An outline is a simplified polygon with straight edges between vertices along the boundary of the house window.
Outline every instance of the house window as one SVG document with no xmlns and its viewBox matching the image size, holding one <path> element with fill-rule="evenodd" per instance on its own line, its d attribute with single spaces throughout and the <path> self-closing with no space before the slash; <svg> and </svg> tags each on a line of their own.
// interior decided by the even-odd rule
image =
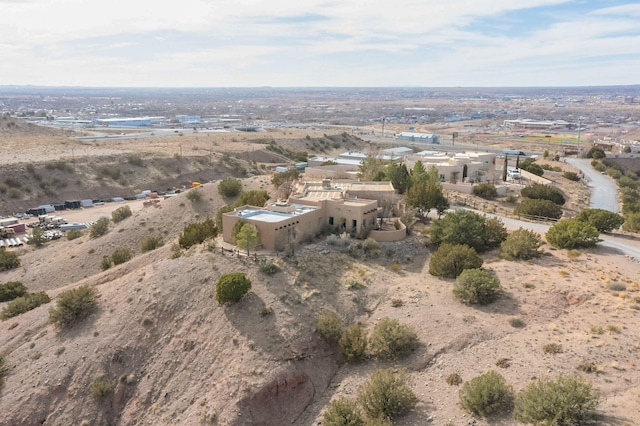
<svg viewBox="0 0 640 426">
<path fill-rule="evenodd" d="M 329 217 L 329 225 L 334 225 L 334 217 Z"/>
</svg>

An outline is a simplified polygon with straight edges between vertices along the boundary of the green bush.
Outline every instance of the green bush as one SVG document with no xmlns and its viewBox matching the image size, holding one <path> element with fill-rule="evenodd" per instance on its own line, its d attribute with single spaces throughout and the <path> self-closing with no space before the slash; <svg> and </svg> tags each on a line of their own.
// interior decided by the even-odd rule
<svg viewBox="0 0 640 426">
<path fill-rule="evenodd" d="M 209 238 L 215 238 L 218 233 L 218 228 L 212 219 L 207 219 L 202 222 L 197 222 L 186 225 L 178 240 L 180 247 L 186 249 L 196 244 L 200 244 Z"/>
<path fill-rule="evenodd" d="M 577 174 L 577 173 L 569 171 L 565 171 L 563 174 L 563 177 L 567 179 L 572 181 L 576 181 L 576 182 L 580 180 L 580 178 Z"/>
<path fill-rule="evenodd" d="M 186 195 L 186 198 L 193 203 L 195 203 L 199 202 L 203 199 L 203 195 L 201 190 L 197 188 L 193 188 L 188 191 Z"/>
<path fill-rule="evenodd" d="M 262 262 L 259 267 L 259 271 L 264 274 L 269 276 L 274 275 L 278 272 L 279 272 L 280 269 L 275 263 L 271 262 Z"/>
<path fill-rule="evenodd" d="M 90 231 L 90 238 L 96 238 L 102 236 L 108 232 L 109 224 L 110 220 L 106 217 L 102 217 L 97 220 L 95 224 L 91 226 Z"/>
<path fill-rule="evenodd" d="M 365 331 L 360 323 L 348 325 L 338 342 L 341 349 L 342 356 L 346 362 L 357 362 L 365 358 L 367 347 L 367 339 Z"/>
<path fill-rule="evenodd" d="M 418 347 L 420 342 L 416 333 L 412 328 L 394 319 L 387 318 L 383 318 L 375 326 L 369 342 L 370 351 L 378 358 L 386 360 L 392 360 L 401 358 L 410 354 Z"/>
<path fill-rule="evenodd" d="M 128 261 L 133 257 L 133 253 L 131 249 L 127 248 L 118 248 L 111 254 L 111 261 L 114 265 L 118 265 L 124 263 Z"/>
<path fill-rule="evenodd" d="M 381 255 L 381 251 L 379 242 L 372 238 L 367 238 L 362 245 L 363 251 L 366 258 L 377 258 Z"/>
<path fill-rule="evenodd" d="M 344 324 L 342 318 L 334 312 L 329 310 L 323 310 L 317 317 L 316 327 L 321 337 L 326 341 L 332 343 L 337 343 L 343 334 L 344 330 Z"/>
<path fill-rule="evenodd" d="M 223 220 L 222 218 L 223 214 L 228 213 L 233 211 L 234 209 L 231 205 L 226 205 L 222 207 L 216 212 L 216 217 L 215 222 L 217 227 L 221 232 L 223 229 Z"/>
<path fill-rule="evenodd" d="M 63 292 L 58 296 L 57 305 L 49 310 L 49 322 L 59 327 L 65 327 L 70 326 L 79 321 L 87 317 L 97 309 L 99 294 L 96 288 L 85 285 Z"/>
<path fill-rule="evenodd" d="M 544 171 L 542 167 L 536 163 L 535 164 L 535 159 L 529 158 L 527 158 L 522 161 L 519 162 L 518 167 L 521 169 L 538 176 L 542 176 L 544 173 Z"/>
<path fill-rule="evenodd" d="M 45 292 L 39 292 L 37 293 L 28 293 L 13 300 L 6 305 L 0 313 L 0 320 L 5 320 L 16 316 L 36 308 L 43 304 L 50 302 L 50 299 Z"/>
<path fill-rule="evenodd" d="M 467 210 L 459 210 L 452 212 L 448 212 L 443 218 L 436 221 L 431 225 L 430 231 L 431 241 L 438 246 L 444 243 L 455 244 L 465 244 L 480 252 L 497 247 L 507 237 L 507 232 L 502 222 L 498 219 L 489 219 L 477 213 Z"/>
<path fill-rule="evenodd" d="M 264 207 L 265 203 L 269 200 L 270 196 L 266 190 L 252 190 L 241 194 L 237 201 L 233 205 L 234 208 L 240 207 L 245 205 L 249 205 L 259 207 Z"/>
<path fill-rule="evenodd" d="M 517 395 L 514 406 L 514 417 L 517 421 L 528 424 L 561 425 L 582 425 L 591 423 L 597 416 L 596 408 L 600 398 L 600 392 L 592 387 L 591 383 L 577 375 L 561 375 L 553 380 L 538 380 L 532 383 Z"/>
<path fill-rule="evenodd" d="M 429 274 L 436 276 L 450 278 L 455 278 L 462 273 L 462 270 L 480 268 L 484 261 L 479 257 L 474 249 L 466 245 L 454 244 L 448 244 L 443 244 L 431 255 L 429 263 Z"/>
<path fill-rule="evenodd" d="M 74 240 L 78 238 L 82 237 L 83 233 L 80 229 L 72 229 L 74 230 L 69 230 L 66 234 L 66 236 L 69 241 Z"/>
<path fill-rule="evenodd" d="M 225 197 L 234 197 L 241 193 L 242 188 L 242 184 L 241 180 L 234 178 L 229 177 L 224 179 L 220 181 L 217 188 L 219 194 Z"/>
<path fill-rule="evenodd" d="M 164 241 L 162 236 L 156 235 L 149 235 L 144 238 L 142 242 L 141 247 L 142 252 L 152 251 L 164 245 Z"/>
<path fill-rule="evenodd" d="M 29 239 L 28 244 L 33 245 L 37 247 L 41 247 L 47 240 L 44 233 L 44 229 L 39 227 L 35 227 L 32 231 L 31 235 Z"/>
<path fill-rule="evenodd" d="M 129 206 L 123 206 L 118 208 L 111 213 L 113 223 L 118 223 L 127 218 L 131 216 L 132 216 L 132 212 Z"/>
<path fill-rule="evenodd" d="M 0 284 L 0 302 L 5 302 L 10 301 L 16 298 L 27 294 L 27 289 L 21 282 L 17 281 L 12 281 Z"/>
<path fill-rule="evenodd" d="M 92 382 L 90 386 L 90 392 L 92 396 L 96 399 L 103 398 L 107 396 L 111 393 L 113 389 L 112 385 L 106 376 L 102 375 L 95 378 Z"/>
<path fill-rule="evenodd" d="M 547 218 L 558 219 L 562 216 L 562 208 L 557 204 L 549 200 L 524 198 L 517 206 L 514 210 L 515 215 L 530 216 L 535 216 Z"/>
<path fill-rule="evenodd" d="M 606 233 L 619 228 L 624 222 L 624 218 L 619 214 L 603 209 L 587 208 L 579 212 L 575 219 L 589 224 L 595 227 L 600 232 Z"/>
<path fill-rule="evenodd" d="M 602 148 L 597 147 L 593 146 L 586 154 L 586 158 L 601 159 L 606 158 L 606 154 Z"/>
<path fill-rule="evenodd" d="M 0 247 L 0 271 L 5 270 L 16 268 L 20 265 L 20 260 L 17 253 L 11 251 L 7 251 L 5 247 Z"/>
<path fill-rule="evenodd" d="M 144 162 L 142 158 L 138 155 L 131 155 L 127 156 L 127 162 L 132 165 L 139 167 L 143 167 L 144 166 Z"/>
<path fill-rule="evenodd" d="M 100 263 L 100 267 L 103 271 L 108 269 L 112 266 L 112 262 L 110 257 L 108 256 L 103 256 L 103 257 Z"/>
<path fill-rule="evenodd" d="M 501 251 L 500 256 L 505 259 L 510 260 L 528 260 L 542 256 L 543 252 L 539 249 L 542 244 L 541 238 L 538 233 L 520 227 L 519 229 L 510 233 L 505 241 L 501 245 Z"/>
<path fill-rule="evenodd" d="M 465 409 L 474 414 L 482 416 L 487 416 L 495 413 L 502 409 L 510 408 L 513 398 L 513 392 L 511 387 L 507 385 L 504 377 L 492 370 L 476 377 L 464 384 L 459 392 L 459 397 L 460 405 Z"/>
<path fill-rule="evenodd" d="M 331 402 L 323 414 L 322 426 L 365 426 L 365 424 L 361 412 L 354 401 L 344 398 L 339 398 L 332 401 Z"/>
<path fill-rule="evenodd" d="M 625 231 L 635 233 L 640 233 L 640 212 L 635 212 L 633 213 L 626 213 L 624 216 L 624 222 L 622 228 Z"/>
<path fill-rule="evenodd" d="M 481 269 L 466 269 L 458 276 L 453 286 L 453 294 L 456 299 L 465 304 L 478 304 L 483 305 L 491 303 L 497 299 L 502 291 L 499 278 L 487 270 Z"/>
<path fill-rule="evenodd" d="M 410 411 L 417 405 L 418 399 L 410 387 L 410 378 L 406 369 L 401 369 L 396 372 L 392 369 L 378 369 L 372 375 L 370 379 L 359 388 L 357 399 L 360 405 L 369 418 L 383 418 L 392 419 L 406 414 Z"/>
<path fill-rule="evenodd" d="M 489 200 L 495 199 L 498 195 L 497 189 L 494 184 L 484 183 L 479 183 L 481 184 L 474 185 L 472 189 L 473 191 L 473 195 Z"/>
<path fill-rule="evenodd" d="M 5 356 L 0 354 L 0 390 L 4 384 L 4 378 L 6 374 L 7 370 L 5 363 Z"/>
<path fill-rule="evenodd" d="M 216 283 L 216 299 L 220 304 L 233 303 L 238 302 L 251 288 L 251 282 L 244 273 L 238 272 L 223 274 Z"/>
<path fill-rule="evenodd" d="M 566 201 L 564 196 L 561 191 L 556 188 L 551 186 L 538 183 L 535 183 L 531 185 L 526 187 L 521 190 L 521 196 L 525 198 L 549 200 L 558 205 L 564 205 Z"/>
<path fill-rule="evenodd" d="M 599 232 L 595 227 L 587 223 L 574 219 L 564 219 L 551 226 L 545 235 L 547 242 L 555 247 L 563 249 L 571 249 L 589 247 L 595 246 L 599 240 Z"/>
</svg>

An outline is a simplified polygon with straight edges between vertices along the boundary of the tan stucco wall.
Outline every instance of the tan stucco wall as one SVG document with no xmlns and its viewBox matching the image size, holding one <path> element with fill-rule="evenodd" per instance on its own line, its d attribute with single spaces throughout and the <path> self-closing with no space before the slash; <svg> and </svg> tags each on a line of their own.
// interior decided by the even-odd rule
<svg viewBox="0 0 640 426">
<path fill-rule="evenodd" d="M 399 241 L 403 240 L 406 236 L 406 228 L 404 224 L 401 224 L 402 228 L 398 230 L 383 231 L 373 230 L 370 231 L 368 236 L 374 239 L 379 242 L 390 242 Z"/>
</svg>

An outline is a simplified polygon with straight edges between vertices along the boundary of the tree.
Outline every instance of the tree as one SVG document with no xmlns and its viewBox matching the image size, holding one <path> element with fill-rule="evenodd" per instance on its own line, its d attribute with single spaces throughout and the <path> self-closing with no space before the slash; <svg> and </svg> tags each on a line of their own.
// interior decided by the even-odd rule
<svg viewBox="0 0 640 426">
<path fill-rule="evenodd" d="M 331 402 L 323 415 L 322 426 L 364 426 L 365 424 L 361 414 L 355 402 L 345 398 L 339 398 L 332 401 Z"/>
<path fill-rule="evenodd" d="M 418 161 L 412 173 L 412 183 L 405 195 L 405 199 L 408 205 L 418 209 L 421 214 L 427 213 L 433 208 L 437 208 L 439 215 L 449 207 L 448 200 L 444 197 L 442 188 L 437 169 L 432 166 L 427 174 L 417 165 L 422 163 Z"/>
<path fill-rule="evenodd" d="M 595 227 L 587 223 L 574 219 L 563 219 L 552 226 L 545 235 L 547 241 L 555 247 L 563 249 L 570 249 L 592 247 L 596 245 L 599 240 L 599 232 Z"/>
<path fill-rule="evenodd" d="M 431 275 L 448 278 L 455 278 L 459 275 L 466 269 L 480 268 L 483 262 L 482 258 L 479 257 L 474 249 L 466 245 L 443 243 L 439 247 L 430 257 L 429 268 L 429 272 Z"/>
<path fill-rule="evenodd" d="M 385 417 L 391 419 L 407 414 L 410 411 L 417 405 L 418 399 L 410 386 L 410 378 L 405 368 L 395 372 L 391 369 L 379 369 L 374 372 L 369 380 L 359 388 L 357 399 L 365 413 L 371 418 L 376 418 Z"/>
<path fill-rule="evenodd" d="M 501 257 L 508 260 L 528 260 L 542 256 L 543 252 L 539 248 L 542 244 L 540 235 L 534 232 L 521 227 L 517 230 L 509 234 L 504 242 L 501 243 Z"/>
<path fill-rule="evenodd" d="M 418 346 L 420 342 L 416 333 L 413 329 L 405 324 L 401 324 L 399 321 L 385 317 L 378 322 L 374 328 L 369 344 L 370 350 L 376 357 L 386 360 L 392 360 L 402 358 L 413 352 Z"/>
<path fill-rule="evenodd" d="M 601 159 L 606 158 L 606 154 L 602 148 L 597 147 L 593 146 L 586 154 L 586 158 Z"/>
<path fill-rule="evenodd" d="M 539 379 L 529 385 L 517 395 L 514 406 L 514 417 L 518 422 L 551 425 L 581 425 L 591 423 L 597 416 L 596 408 L 600 398 L 600 392 L 592 387 L 591 383 L 577 375 L 561 375 L 552 380 Z"/>
<path fill-rule="evenodd" d="M 625 214 L 624 217 L 625 220 L 622 227 L 624 231 L 636 233 L 640 232 L 640 212 L 631 212 Z"/>
<path fill-rule="evenodd" d="M 624 222 L 624 218 L 619 214 L 603 209 L 587 208 L 579 212 L 575 219 L 584 222 L 588 223 L 596 228 L 600 232 L 606 233 L 619 228 Z"/>
<path fill-rule="evenodd" d="M 379 181 L 384 180 L 385 176 L 385 162 L 383 159 L 370 156 L 365 157 L 362 162 L 362 163 L 358 168 L 357 177 L 363 180 L 370 181 Z"/>
<path fill-rule="evenodd" d="M 205 221 L 192 223 L 185 226 L 182 233 L 179 237 L 178 242 L 181 248 L 187 249 L 192 246 L 203 242 L 209 238 L 215 238 L 218 233 L 218 229 L 215 223 L 212 219 L 206 219 Z"/>
<path fill-rule="evenodd" d="M 533 199 L 525 198 L 517 205 L 513 212 L 517 215 L 528 216 L 536 216 L 555 219 L 559 219 L 562 215 L 562 209 L 559 205 L 552 202 L 552 201 L 540 199 Z"/>
<path fill-rule="evenodd" d="M 238 302 L 251 288 L 251 282 L 244 273 L 238 272 L 223 274 L 216 283 L 216 299 L 220 304 L 233 303 Z"/>
<path fill-rule="evenodd" d="M 498 247 L 507 235 L 506 229 L 499 219 L 487 219 L 486 217 L 472 211 L 461 209 L 453 212 L 449 212 L 441 219 L 432 223 L 430 231 L 431 241 L 438 246 L 443 243 L 458 244 L 465 244 L 473 248 L 479 252 Z"/>
<path fill-rule="evenodd" d="M 246 223 L 242 227 L 236 236 L 236 245 L 242 250 L 246 249 L 248 256 L 250 250 L 254 249 L 259 243 L 259 237 L 257 228 L 253 224 Z"/>
<path fill-rule="evenodd" d="M 240 195 L 239 199 L 231 206 L 235 208 L 240 207 L 245 205 L 249 205 L 259 207 L 264 207 L 265 203 L 269 200 L 270 196 L 266 190 L 250 190 Z"/>
<path fill-rule="evenodd" d="M 385 179 L 391 182 L 394 188 L 399 194 L 403 194 L 407 189 L 409 185 L 409 174 L 405 164 L 392 161 L 386 166 L 385 171 Z"/>
<path fill-rule="evenodd" d="M 466 269 L 457 277 L 452 290 L 454 297 L 464 304 L 478 304 L 483 305 L 488 304 L 496 300 L 502 291 L 499 278 L 489 271 L 482 269 Z"/>
<path fill-rule="evenodd" d="M 427 171 L 424 167 L 423 163 L 421 161 L 417 161 L 414 165 L 410 175 L 409 186 L 413 186 L 415 184 L 427 181 L 428 177 Z"/>
<path fill-rule="evenodd" d="M 535 163 L 535 159 L 530 158 L 526 158 L 521 162 L 519 164 L 519 168 L 528 172 L 534 174 L 538 176 L 542 176 L 544 173 L 544 169 L 539 165 Z"/>
<path fill-rule="evenodd" d="M 221 180 L 218 184 L 217 189 L 219 194 L 223 196 L 228 198 L 237 196 L 242 190 L 242 181 L 235 178 L 230 177 Z"/>
<path fill-rule="evenodd" d="M 31 235 L 28 242 L 33 245 L 37 247 L 41 247 L 46 241 L 46 239 L 45 234 L 43 229 L 39 227 L 35 227 L 32 231 Z"/>
<path fill-rule="evenodd" d="M 491 370 L 465 383 L 459 392 L 460 405 L 471 413 L 483 416 L 487 416 L 497 412 L 511 404 L 513 396 L 512 388 L 506 384 L 505 378 L 495 371 Z"/>
<path fill-rule="evenodd" d="M 560 190 L 551 186 L 538 183 L 535 183 L 531 185 L 526 187 L 521 190 L 521 196 L 525 198 L 536 199 L 543 199 L 551 201 L 559 205 L 564 205 L 566 201 L 564 196 Z"/>
</svg>

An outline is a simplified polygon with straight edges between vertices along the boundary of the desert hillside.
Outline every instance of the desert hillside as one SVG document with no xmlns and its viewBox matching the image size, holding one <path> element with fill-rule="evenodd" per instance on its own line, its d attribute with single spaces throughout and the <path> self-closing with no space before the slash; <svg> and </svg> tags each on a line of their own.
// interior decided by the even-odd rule
<svg viewBox="0 0 640 426">
<path fill-rule="evenodd" d="M 407 368 L 418 403 L 415 409 L 392 423 L 398 425 L 514 425 L 508 413 L 475 418 L 458 406 L 458 386 L 448 384 L 446 378 L 457 372 L 464 382 L 490 370 L 497 370 L 517 392 L 534 380 L 577 372 L 602 391 L 600 423 L 611 425 L 640 424 L 640 372 L 637 362 L 640 345 L 640 263 L 618 251 L 602 247 L 579 251 L 556 250 L 544 244 L 545 255 L 533 261 L 504 261 L 495 250 L 483 254 L 484 267 L 496 273 L 505 291 L 496 302 L 482 307 L 462 305 L 452 295 L 453 280 L 435 278 L 428 273 L 432 248 L 424 231 L 432 222 L 421 223 L 403 242 L 382 244 L 379 257 L 365 257 L 360 240 L 320 237 L 297 245 L 291 257 L 261 251 L 259 261 L 223 251 L 221 238 L 181 250 L 177 241 L 186 224 L 214 217 L 219 208 L 234 201 L 220 197 L 216 180 L 203 184 L 201 201 L 191 201 L 186 191 L 147 208 L 130 201 L 132 216 L 110 226 L 106 235 L 91 239 L 88 232 L 76 239 L 51 241 L 40 247 L 19 247 L 21 267 L 0 272 L 0 283 L 19 280 L 32 292 L 46 291 L 52 302 L 0 323 L 0 352 L 4 360 L 3 384 L 0 388 L 0 425 L 201 425 L 320 425 L 325 408 L 337 397 L 353 398 L 377 368 Z M 324 308 L 338 313 L 347 324 L 361 322 L 367 334 L 386 316 L 415 329 L 421 344 L 408 357 L 397 361 L 383 361 L 368 357 L 361 363 L 343 363 L 337 346 L 326 343 L 316 329 L 316 317 Z M 61 292 L 86 284 L 100 292 L 97 311 L 70 327 L 59 328 L 49 323 L 49 309 L 56 306 Z M 227 272 L 245 272 L 253 286 L 238 304 L 220 305 L 215 300 L 215 282 Z M 568 213 L 579 210 L 586 200 L 585 187 L 566 187 Z M 119 248 L 131 249 L 133 259 L 102 271 L 101 261 Z M 244 189 L 273 189 L 267 173 L 243 179 Z M 114 203 L 80 212 L 91 221 L 123 205 Z M 229 140 L 219 147 L 240 153 L 251 152 L 252 143 Z M 141 245 L 146 236 L 162 237 L 163 246 L 143 253 Z M 99 377 L 110 389 L 98 395 L 92 388 Z M 279 271 L 269 276 L 259 266 L 273 261 Z M 287 145 L 285 138 L 277 144 L 287 147 L 299 146 L 300 138 Z M 120 153 L 123 164 L 132 148 Z M 45 168 L 46 158 L 34 157 Z"/>
</svg>

